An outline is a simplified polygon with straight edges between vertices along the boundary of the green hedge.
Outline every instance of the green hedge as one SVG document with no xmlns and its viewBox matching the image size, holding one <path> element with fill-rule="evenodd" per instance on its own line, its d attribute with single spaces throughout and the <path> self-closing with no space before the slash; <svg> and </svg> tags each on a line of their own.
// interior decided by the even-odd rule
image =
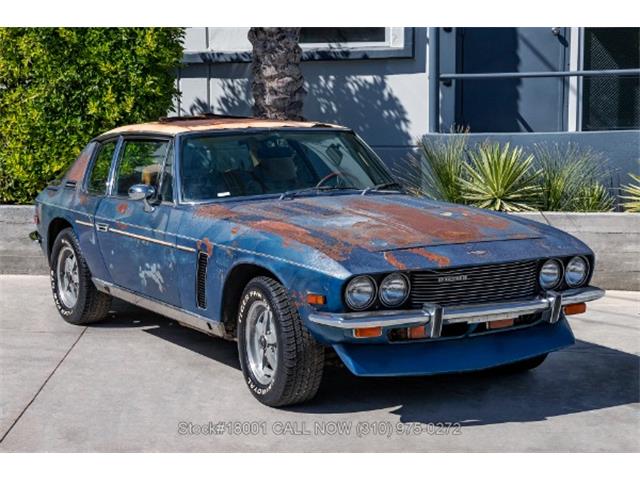
<svg viewBox="0 0 640 480">
<path fill-rule="evenodd" d="M 168 113 L 177 94 L 174 78 L 181 61 L 183 28 L 0 28 L 0 203 L 30 203 L 43 187 L 67 168 L 91 138 L 107 130 L 123 124 L 153 120 Z"/>
</svg>

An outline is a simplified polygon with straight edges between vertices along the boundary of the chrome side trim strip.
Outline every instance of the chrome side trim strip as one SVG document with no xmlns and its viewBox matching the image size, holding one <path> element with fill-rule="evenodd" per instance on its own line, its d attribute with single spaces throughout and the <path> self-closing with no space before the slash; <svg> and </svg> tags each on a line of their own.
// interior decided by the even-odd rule
<svg viewBox="0 0 640 480">
<path fill-rule="evenodd" d="M 140 295 L 130 290 L 93 277 L 92 281 L 98 290 L 128 302 L 172 319 L 184 326 L 212 335 L 224 337 L 228 337 L 225 329 L 221 322 L 212 320 L 202 316 L 148 297 Z"/>
<path fill-rule="evenodd" d="M 161 240 L 156 239 L 142 235 L 137 234 L 118 229 L 112 227 L 108 229 L 110 232 L 118 234 L 132 238 L 157 244 L 169 247 L 174 247 L 173 243 Z"/>
<path fill-rule="evenodd" d="M 196 252 L 195 248 L 179 245 L 173 244 L 173 243 L 138 234 L 133 233 L 111 227 L 109 230 L 110 232 L 118 234 L 132 238 L 153 243 L 171 248 L 176 248 L 180 250 L 193 253 Z"/>
<path fill-rule="evenodd" d="M 93 223 L 80 220 L 75 220 L 75 224 L 76 222 L 77 224 L 89 227 L 93 227 L 94 225 Z"/>
<path fill-rule="evenodd" d="M 551 292 L 546 296 L 523 301 L 492 303 L 441 308 L 427 303 L 422 310 L 410 310 L 378 311 L 347 313 L 329 313 L 321 312 L 309 314 L 309 320 L 314 323 L 344 329 L 375 327 L 407 327 L 428 324 L 432 318 L 439 323 L 437 312 L 441 310 L 443 324 L 464 323 L 477 323 L 511 318 L 548 311 L 551 313 L 549 321 L 553 323 L 559 319 L 561 306 L 587 302 L 599 299 L 604 296 L 605 291 L 596 287 L 584 287 L 559 293 Z M 439 325 L 433 324 L 434 334 L 440 329 Z"/>
</svg>

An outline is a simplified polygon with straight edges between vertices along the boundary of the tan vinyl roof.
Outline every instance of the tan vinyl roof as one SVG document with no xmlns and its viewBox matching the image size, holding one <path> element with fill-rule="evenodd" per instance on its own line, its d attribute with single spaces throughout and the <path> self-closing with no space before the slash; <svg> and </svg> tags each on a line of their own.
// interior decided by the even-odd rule
<svg viewBox="0 0 640 480">
<path fill-rule="evenodd" d="M 154 122 L 122 126 L 108 131 L 103 135 L 126 133 L 158 133 L 174 135 L 179 133 L 212 130 L 225 129 L 264 128 L 280 128 L 284 127 L 303 128 L 308 128 L 316 126 L 334 127 L 341 128 L 340 126 L 321 123 L 322 122 L 275 120 L 246 118 L 224 117 L 211 117 L 213 118 L 184 119 Z"/>
</svg>

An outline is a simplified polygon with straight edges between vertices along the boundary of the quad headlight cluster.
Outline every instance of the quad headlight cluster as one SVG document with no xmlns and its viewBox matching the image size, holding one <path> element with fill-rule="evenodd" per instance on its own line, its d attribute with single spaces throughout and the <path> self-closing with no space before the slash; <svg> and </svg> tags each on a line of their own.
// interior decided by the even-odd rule
<svg viewBox="0 0 640 480">
<path fill-rule="evenodd" d="M 580 286 L 587 280 L 589 273 L 589 263 L 586 258 L 579 256 L 571 258 L 565 265 L 558 259 L 550 259 L 544 262 L 539 272 L 539 284 L 545 290 L 549 290 L 558 286 L 564 278 L 564 281 L 567 286 L 573 288 Z"/>
<path fill-rule="evenodd" d="M 391 307 L 398 306 L 405 302 L 409 294 L 410 288 L 409 280 L 404 274 L 398 273 L 391 273 L 382 279 L 379 286 L 373 278 L 365 275 L 354 277 L 347 285 L 345 292 L 345 300 L 348 306 L 354 310 L 363 310 L 369 307 L 375 302 L 377 297 L 384 306 Z"/>
</svg>

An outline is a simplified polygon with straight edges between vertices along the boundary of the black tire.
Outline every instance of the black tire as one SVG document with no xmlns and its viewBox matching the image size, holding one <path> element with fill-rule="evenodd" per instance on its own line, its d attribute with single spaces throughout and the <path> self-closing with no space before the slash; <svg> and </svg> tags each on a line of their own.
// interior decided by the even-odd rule
<svg viewBox="0 0 640 480">
<path fill-rule="evenodd" d="M 72 228 L 66 228 L 60 232 L 54 242 L 50 260 L 50 279 L 54 302 L 62 318 L 69 323 L 76 325 L 83 325 L 97 322 L 105 318 L 109 311 L 112 297 L 97 290 L 91 279 L 91 273 L 81 252 L 77 238 Z M 64 295 L 61 290 L 57 273 L 59 258 L 61 254 L 68 254 L 70 248 L 74 252 L 78 278 L 77 299 L 73 305 L 67 305 L 64 300 Z"/>
<path fill-rule="evenodd" d="M 303 324 L 284 287 L 272 278 L 260 276 L 253 279 L 246 286 L 241 298 L 238 316 L 238 346 L 240 362 L 244 377 L 251 392 L 261 403 L 273 407 L 280 407 L 305 402 L 313 398 L 317 392 L 321 381 L 324 363 L 324 348 L 314 340 Z M 247 341 L 248 315 L 252 306 L 256 302 L 267 304 L 271 311 L 277 346 L 275 356 L 277 364 L 270 382 L 268 384 L 261 382 L 253 372 L 249 362 Z"/>
<path fill-rule="evenodd" d="M 546 359 L 548 354 L 544 354 L 537 356 L 533 357 L 513 363 L 500 366 L 495 369 L 498 373 L 504 373 L 508 374 L 519 373 L 525 372 L 536 368 L 542 364 Z"/>
</svg>

